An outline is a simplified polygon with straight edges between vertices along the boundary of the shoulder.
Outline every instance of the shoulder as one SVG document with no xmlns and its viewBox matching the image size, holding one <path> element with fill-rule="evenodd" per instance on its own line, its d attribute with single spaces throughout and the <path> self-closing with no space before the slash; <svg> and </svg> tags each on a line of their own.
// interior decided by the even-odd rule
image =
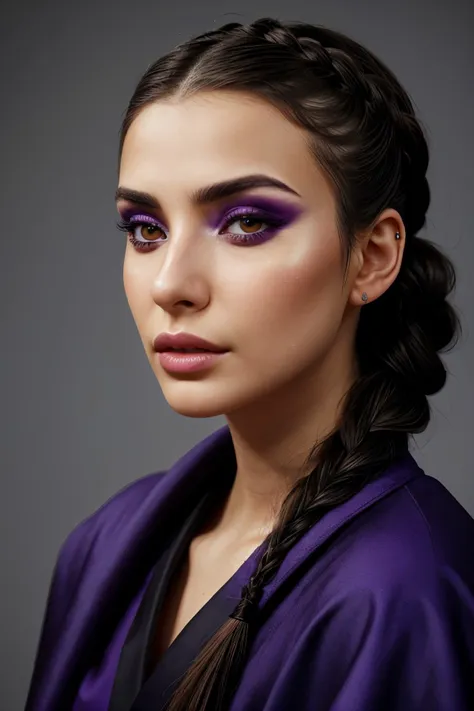
<svg viewBox="0 0 474 711">
<path fill-rule="evenodd" d="M 340 566 L 341 575 L 347 576 L 347 583 L 382 593 L 397 591 L 413 597 L 439 594 L 440 581 L 449 571 L 464 581 L 465 585 L 474 593 L 474 520 L 441 482 L 424 473 L 382 499 L 353 519 L 341 534 L 338 543 L 343 561 Z"/>
<path fill-rule="evenodd" d="M 312 609 L 309 625 L 319 644 L 337 648 L 337 638 L 344 636 L 354 652 L 359 645 L 373 645 L 374 654 L 392 655 L 401 648 L 414 664 L 429 644 L 434 654 L 440 654 L 435 666 L 443 663 L 441 648 L 452 650 L 450 662 L 465 649 L 465 658 L 474 664 L 474 521 L 461 505 L 439 481 L 425 474 L 409 482 L 356 516 L 339 533 L 325 556 L 324 566 L 315 574 L 313 591 L 317 590 L 318 605 Z M 320 580 L 324 577 L 325 581 L 321 588 Z M 351 629 L 349 636 L 343 632 Z"/>
<path fill-rule="evenodd" d="M 308 573 L 307 583 L 301 593 L 305 599 L 298 608 L 305 611 L 300 618 L 305 625 L 314 625 L 314 630 L 331 629 L 338 635 L 347 624 L 354 632 L 357 627 L 362 638 L 369 628 L 381 631 L 380 641 L 391 635 L 413 635 L 419 629 L 422 638 L 428 626 L 444 628 L 447 636 L 450 623 L 464 618 L 466 634 L 468 629 L 474 646 L 474 521 L 461 505 L 439 481 L 423 473 L 361 511 L 344 524 L 328 543 Z"/>
<path fill-rule="evenodd" d="M 471 709 L 474 692 L 472 670 L 474 666 L 474 521 L 441 483 L 426 475 L 414 479 L 358 514 L 339 531 L 311 571 L 311 582 L 300 589 L 300 598 L 292 613 L 291 634 L 299 636 L 295 665 L 315 664 L 316 672 L 311 678 L 315 691 L 326 688 L 327 704 L 321 700 L 321 708 L 361 709 L 372 708 L 442 711 Z M 330 678 L 332 687 L 324 686 Z"/>
<path fill-rule="evenodd" d="M 167 470 L 152 473 L 141 477 L 124 486 L 103 503 L 91 514 L 75 525 L 61 545 L 58 553 L 54 573 L 54 577 L 62 577 L 67 574 L 70 583 L 75 571 L 79 575 L 85 558 L 91 550 L 93 541 L 100 535 L 103 530 L 116 521 L 126 519 L 143 502 L 159 480 L 166 475 Z"/>
<path fill-rule="evenodd" d="M 125 486 L 112 496 L 94 512 L 75 526 L 63 542 L 58 552 L 50 582 L 36 654 L 34 669 L 29 695 L 30 700 L 38 692 L 41 676 L 43 672 L 43 660 L 52 659 L 52 650 L 56 649 L 61 635 L 68 633 L 72 611 L 77 604 L 77 597 L 84 571 L 95 554 L 95 545 L 99 537 L 105 534 L 109 539 L 116 523 L 131 516 L 133 512 L 147 497 L 149 493 L 166 471 L 161 471 L 144 476 Z M 103 564 L 98 560 L 94 564 L 103 568 Z"/>
<path fill-rule="evenodd" d="M 440 567 L 451 567 L 457 570 L 461 576 L 469 577 L 474 586 L 474 520 L 468 512 L 461 504 L 440 481 L 428 475 L 424 475 L 406 485 L 404 491 L 411 501 L 414 516 L 418 515 L 420 523 L 429 539 L 434 558 Z"/>
</svg>

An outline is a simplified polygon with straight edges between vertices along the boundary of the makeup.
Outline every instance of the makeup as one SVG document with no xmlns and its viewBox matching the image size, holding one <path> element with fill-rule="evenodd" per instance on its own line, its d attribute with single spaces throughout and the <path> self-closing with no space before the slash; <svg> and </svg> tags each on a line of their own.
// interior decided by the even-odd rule
<svg viewBox="0 0 474 711">
<path fill-rule="evenodd" d="M 208 352 L 182 353 L 178 352 L 164 351 L 153 355 L 158 358 L 161 365 L 166 371 L 178 373 L 195 372 L 205 370 L 213 366 L 221 359 L 228 355 L 228 352 L 220 353 Z"/>
<path fill-rule="evenodd" d="M 235 198 L 224 206 L 216 207 L 210 211 L 206 221 L 210 228 L 214 230 L 219 230 L 218 234 L 232 244 L 242 246 L 254 246 L 267 241 L 294 222 L 302 213 L 302 208 L 291 204 L 287 201 L 278 200 L 262 196 L 250 195 L 239 199 Z M 120 210 L 122 221 L 117 224 L 118 229 L 127 233 L 130 241 L 138 251 L 149 251 L 166 241 L 166 231 L 159 219 L 144 213 L 138 212 L 136 208 L 128 208 Z M 241 232 L 237 232 L 227 229 L 233 225 L 245 222 L 251 231 L 252 226 L 262 224 L 263 228 L 253 232 L 240 227 Z"/>
<path fill-rule="evenodd" d="M 228 200 L 225 205 L 217 206 L 212 207 L 209 212 L 209 223 L 212 228 L 217 229 L 221 223 L 228 219 L 228 215 L 238 210 L 239 212 L 248 209 L 254 212 L 258 212 L 264 218 L 276 221 L 287 226 L 295 220 L 303 211 L 301 207 L 284 200 L 258 195 L 245 195 Z"/>
</svg>

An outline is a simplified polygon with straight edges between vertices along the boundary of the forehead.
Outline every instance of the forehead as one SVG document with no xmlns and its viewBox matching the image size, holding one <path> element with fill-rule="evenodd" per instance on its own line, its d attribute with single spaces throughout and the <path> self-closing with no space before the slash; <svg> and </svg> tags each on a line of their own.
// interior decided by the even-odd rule
<svg viewBox="0 0 474 711">
<path fill-rule="evenodd" d="M 185 184 L 190 186 L 250 173 L 265 172 L 292 184 L 297 191 L 310 183 L 326 182 L 310 153 L 305 131 L 287 120 L 278 109 L 259 97 L 241 92 L 202 92 L 181 101 L 162 101 L 149 105 L 138 114 L 127 132 L 122 152 L 119 183 L 140 189 L 152 188 L 165 183 L 171 188 L 175 180 L 181 187 Z"/>
</svg>

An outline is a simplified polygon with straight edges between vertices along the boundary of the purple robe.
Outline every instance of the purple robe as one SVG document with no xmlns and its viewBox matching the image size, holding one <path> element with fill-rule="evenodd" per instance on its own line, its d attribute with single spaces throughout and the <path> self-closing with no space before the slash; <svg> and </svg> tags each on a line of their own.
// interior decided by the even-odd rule
<svg viewBox="0 0 474 711">
<path fill-rule="evenodd" d="M 262 621 L 249 651 L 245 667 L 229 711 L 474 711 L 474 520 L 441 483 L 423 472 L 409 453 L 348 501 L 330 511 L 302 536 L 287 554 L 274 579 L 265 588 L 259 607 Z M 224 481 L 229 487 L 235 474 L 235 454 L 227 425 L 203 440 L 166 472 L 154 473 L 135 481 L 116 494 L 75 528 L 63 543 L 54 569 L 25 711 L 108 711 L 117 670 L 126 639 L 130 640 L 133 622 L 152 578 L 155 562 L 173 544 L 173 532 L 192 515 L 203 493 L 217 491 Z M 213 599 L 190 622 L 164 655 L 169 665 L 183 635 L 204 643 L 217 619 L 219 627 L 240 599 L 241 590 L 252 574 L 262 552 L 262 545 L 245 562 Z"/>
</svg>

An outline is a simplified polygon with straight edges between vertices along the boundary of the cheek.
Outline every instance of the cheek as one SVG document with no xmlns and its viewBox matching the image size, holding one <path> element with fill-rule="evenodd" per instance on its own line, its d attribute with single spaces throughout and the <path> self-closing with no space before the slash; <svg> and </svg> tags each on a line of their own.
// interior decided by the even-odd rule
<svg viewBox="0 0 474 711">
<path fill-rule="evenodd" d="M 307 351 L 310 358 L 314 358 L 314 351 L 325 347 L 333 338 L 340 323 L 345 306 L 340 248 L 337 241 L 322 248 L 311 248 L 286 263 L 282 260 L 271 260 L 255 274 L 245 280 L 234 280 L 229 286 L 229 294 L 235 311 L 235 303 L 239 305 L 239 330 L 243 338 L 245 351 L 277 358 L 292 354 L 297 348 L 303 355 Z"/>
</svg>

